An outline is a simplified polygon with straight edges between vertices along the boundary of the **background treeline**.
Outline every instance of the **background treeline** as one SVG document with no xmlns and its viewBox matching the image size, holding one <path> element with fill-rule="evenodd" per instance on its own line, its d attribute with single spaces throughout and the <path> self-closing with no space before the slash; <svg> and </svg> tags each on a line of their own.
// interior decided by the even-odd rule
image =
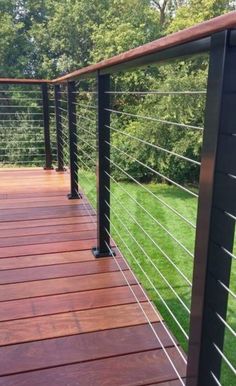
<svg viewBox="0 0 236 386">
<path fill-rule="evenodd" d="M 227 0 L 162 0 L 158 1 L 138 0 L 1 0 L 0 29 L 0 77 L 29 77 L 52 78 L 154 40 L 162 36 L 227 12 L 235 8 L 235 2 Z M 117 91 L 146 91 L 150 90 L 173 91 L 205 90 L 206 86 L 208 60 L 206 56 L 185 61 L 179 61 L 163 66 L 134 71 L 113 78 L 113 88 Z M 141 96 L 121 95 L 111 100 L 114 109 L 145 116 L 150 116 L 163 120 L 203 127 L 205 95 L 183 95 L 151 96 Z M 201 146 L 201 132 L 156 122 L 119 115 L 112 115 L 112 124 L 117 130 L 121 130 L 184 156 L 198 160 Z M 171 178 L 188 183 L 196 183 L 198 171 L 196 165 L 187 163 L 172 156 L 138 144 L 130 137 L 125 137 L 117 132 L 112 134 L 115 146 L 132 153 L 134 157 Z M 146 182 L 157 177 L 154 173 L 120 154 L 114 152 L 114 158 L 124 168 L 136 178 Z M 6 86 L 4 92 L 0 91 L 0 97 L 7 98 L 8 105 L 12 104 L 11 99 L 14 94 L 9 94 Z M 0 125 L 3 131 L 5 114 L 0 116 Z M 24 138 L 27 142 L 27 121 L 23 128 L 25 134 Z M 24 110 L 17 115 L 19 122 L 24 116 Z M 84 124 L 88 129 L 91 124 L 87 120 Z M 14 139 L 14 130 L 12 130 L 10 139 Z M 32 119 L 28 113 L 24 120 Z M 117 179 L 122 177 L 116 169 Z"/>
</svg>

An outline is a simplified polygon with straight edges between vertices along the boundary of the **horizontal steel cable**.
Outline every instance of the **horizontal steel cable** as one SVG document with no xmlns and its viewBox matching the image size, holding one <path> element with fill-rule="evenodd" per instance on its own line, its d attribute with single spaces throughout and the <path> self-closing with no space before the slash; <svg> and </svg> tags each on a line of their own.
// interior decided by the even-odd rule
<svg viewBox="0 0 236 386">
<path fill-rule="evenodd" d="M 96 152 L 97 151 L 96 147 L 91 144 L 82 138 L 77 134 L 74 135 L 78 138 L 80 139 L 78 140 L 84 143 L 91 148 Z"/>
<path fill-rule="evenodd" d="M 167 285 L 177 298 L 189 315 L 190 311 L 188 307 L 179 296 L 177 293 L 163 274 L 157 266 L 153 261 L 151 257 L 150 257 L 142 246 L 138 243 L 139 248 L 141 249 L 147 258 L 151 263 L 155 269 Z M 148 238 L 158 249 L 160 248 L 156 242 L 152 238 L 149 234 L 143 227 L 127 209 L 120 203 L 112 192 L 106 187 L 105 187 L 109 192 L 114 199 L 120 206 L 129 216 Z"/>
<path fill-rule="evenodd" d="M 189 162 L 193 163 L 197 165 L 201 165 L 201 163 L 199 162 L 184 156 L 169 150 L 159 146 L 146 141 L 142 139 L 125 132 L 126 131 L 119 130 L 107 125 L 104 126 L 109 129 L 110 129 L 135 140 L 141 142 L 154 148 L 157 150 L 162 151 L 169 154 L 182 159 Z"/>
<path fill-rule="evenodd" d="M 16 100 L 23 101 L 31 101 L 42 102 L 42 99 L 36 98 L 18 98 L 10 97 L 11 99 L 11 101 L 18 101 Z M 8 98 L 0 98 L 0 100 L 4 100 L 7 101 L 10 99 Z"/>
<path fill-rule="evenodd" d="M 177 211 L 155 194 L 149 189 L 147 188 L 143 185 L 136 179 L 117 165 L 120 170 L 133 181 L 139 185 L 142 189 L 146 191 L 153 196 L 156 200 L 162 204 L 170 210 L 189 225 L 196 229 L 196 226 L 187 219 Z"/>
<path fill-rule="evenodd" d="M 37 90 L 22 90 L 18 91 L 14 90 L 0 90 L 0 94 L 1 92 L 4 93 L 19 93 L 17 92 L 22 93 L 40 93 L 41 95 L 41 91 Z"/>
<path fill-rule="evenodd" d="M 19 105 L 0 105 L 0 108 L 6 108 L 4 109 L 13 108 L 20 108 L 35 109 L 35 108 L 40 109 L 38 108 L 42 109 L 42 106 L 35 106 Z"/>
<path fill-rule="evenodd" d="M 154 290 L 158 295 L 162 302 L 165 306 L 168 311 L 179 328 L 182 333 L 186 339 L 187 341 L 188 339 L 188 335 L 180 324 L 171 310 L 163 298 L 160 293 L 150 279 L 151 278 L 148 278 L 149 283 L 150 283 Z M 131 237 L 132 237 L 133 240 L 137 242 L 137 246 L 139 244 L 132 234 L 130 232 L 125 223 L 122 223 L 123 226 Z M 119 217 L 111 206 L 107 203 L 107 204 L 110 208 L 110 209 L 121 224 L 121 220 L 119 218 Z M 145 272 L 145 277 L 148 277 L 148 276 L 141 266 L 139 262 L 140 269 L 141 269 L 143 273 Z M 112 224 L 109 218 L 105 215 L 107 219 L 110 223 L 112 226 Z M 113 227 L 114 229 L 114 224 Z"/>
<path fill-rule="evenodd" d="M 65 109 L 60 106 L 58 108 L 62 111 L 66 113 L 68 113 L 68 110 Z"/>
<path fill-rule="evenodd" d="M 119 263 L 110 247 L 106 242 L 106 244 L 110 252 L 124 278 L 134 297 L 136 301 L 144 315 L 150 327 L 159 343 L 166 356 L 174 370 L 179 380 L 181 381 L 182 385 L 184 385 L 184 383 L 177 369 L 169 355 L 165 347 L 157 333 L 152 325 L 152 323 L 148 317 L 148 316 L 141 303 L 135 293 L 129 282 L 124 273 Z M 144 292 L 143 290 L 143 292 L 146 296 L 145 296 L 147 300 L 149 300 Z M 159 319 L 159 316 L 156 311 L 156 313 Z"/>
<path fill-rule="evenodd" d="M 221 248 L 227 255 L 231 257 L 231 258 L 236 260 L 236 256 L 232 253 L 222 246 L 221 247 Z"/>
<path fill-rule="evenodd" d="M 95 171 L 96 173 L 96 167 L 94 171 L 90 171 L 93 169 L 87 165 L 81 157 L 78 157 L 79 162 L 83 162 L 82 163 L 86 168 L 88 171 L 89 172 L 93 173 L 93 175 Z"/>
<path fill-rule="evenodd" d="M 186 276 L 178 267 L 164 250 L 154 241 L 151 237 L 143 228 L 141 224 L 140 224 L 133 218 L 133 220 L 142 230 L 146 235 L 152 242 L 155 246 L 172 266 L 181 276 L 187 283 L 190 288 L 192 285 L 191 281 L 186 277 Z M 105 188 L 113 195 L 113 192 L 112 194 L 106 186 Z M 134 217 L 131 214 L 130 214 L 131 217 Z"/>
<path fill-rule="evenodd" d="M 178 127 L 186 128 L 191 129 L 200 130 L 202 131 L 203 129 L 204 128 L 196 126 L 185 124 L 183 124 L 175 122 L 164 120 L 159 119 L 157 118 L 135 114 L 125 112 L 117 111 L 119 110 L 109 109 L 107 108 L 104 110 L 108 111 L 112 113 L 124 115 L 142 119 L 153 121 L 160 123 L 177 126 Z"/>
<path fill-rule="evenodd" d="M 87 109 L 91 109 L 89 108 L 93 109 L 97 109 L 97 107 L 92 105 L 85 105 L 81 103 L 79 101 L 75 102 L 72 103 L 79 107 L 80 107 Z"/>
<path fill-rule="evenodd" d="M 206 90 L 197 91 L 162 91 L 154 90 L 152 91 L 135 91 L 131 92 L 121 91 L 107 91 L 104 93 L 111 94 L 118 94 L 124 95 L 122 94 L 133 95 L 157 95 L 155 94 L 160 95 L 189 95 L 206 94 Z"/>
<path fill-rule="evenodd" d="M 109 221 L 111 225 L 114 229 L 120 240 L 121 240 L 125 247 L 129 252 L 134 259 L 136 264 L 139 266 L 145 276 L 150 281 L 149 277 L 147 275 L 143 270 L 140 264 L 124 240 L 115 226 L 111 221 Z M 167 334 L 183 360 L 186 365 L 187 363 L 186 359 L 184 356 L 182 352 L 176 343 L 176 342 L 163 321 L 161 320 L 163 319 L 158 316 L 161 324 Z M 126 264 L 132 273 L 134 278 L 144 294 L 155 313 L 157 313 L 157 311 L 155 307 L 147 296 L 145 292 L 139 282 L 135 276 L 131 267 L 128 261 L 125 259 Z M 110 238 L 112 238 L 110 233 L 106 228 L 106 231 Z"/>
<path fill-rule="evenodd" d="M 0 119 L 0 122 L 4 122 L 2 123 L 9 122 L 43 122 L 43 121 L 42 119 L 38 120 L 40 119 L 30 120 L 14 119 L 8 120 Z"/>
<path fill-rule="evenodd" d="M 77 122 L 77 127 L 79 131 L 81 130 L 96 138 L 97 137 L 96 134 L 91 131 L 85 129 L 80 126 L 78 128 L 78 124 Z"/>
<path fill-rule="evenodd" d="M 148 211 L 126 190 L 122 187 L 122 185 L 115 180 L 110 174 L 105 171 L 105 172 L 112 180 L 112 181 L 116 183 L 116 185 L 124 191 L 144 212 L 159 226 L 178 244 L 182 249 L 192 257 L 194 258 L 194 256 L 178 239 L 173 235 L 171 233 L 168 229 L 164 226 Z"/>
<path fill-rule="evenodd" d="M 130 158 L 134 161 L 138 163 L 154 173 L 155 174 L 164 179 L 172 184 L 176 186 L 182 190 L 197 198 L 198 198 L 198 195 L 195 193 L 179 184 L 168 177 L 157 171 L 151 167 L 145 164 L 141 161 L 132 156 L 126 152 L 118 148 L 114 145 L 107 141 L 105 141 L 106 143 L 112 147 L 117 149 L 118 151 L 122 153 L 126 156 Z M 115 166 L 119 168 L 119 166 L 109 159 L 109 161 L 113 163 Z"/>
<path fill-rule="evenodd" d="M 83 154 L 88 158 L 96 165 L 96 161 L 89 155 L 87 154 L 89 153 L 85 152 L 78 144 L 78 149 L 80 152 L 81 150 Z"/>
<path fill-rule="evenodd" d="M 236 217 L 230 213 L 229 213 L 226 211 L 223 212 L 227 215 L 227 216 L 231 218 L 235 221 L 236 221 Z"/>
<path fill-rule="evenodd" d="M 216 312 L 217 317 L 219 318 L 226 328 L 230 331 L 232 335 L 236 338 L 236 331 L 234 331 L 232 327 L 226 322 L 228 321 L 226 321 Z"/>
<path fill-rule="evenodd" d="M 218 279 L 219 284 L 234 298 L 236 301 L 236 294 L 222 282 L 219 280 Z"/>
<path fill-rule="evenodd" d="M 211 375 L 218 386 L 222 386 L 222 385 L 213 372 L 211 370 L 210 374 L 211 372 Z"/>
<path fill-rule="evenodd" d="M 236 368 L 234 368 L 234 367 L 227 357 L 226 356 L 214 342 L 213 341 L 213 345 L 214 347 L 217 351 L 221 357 L 231 370 L 234 374 L 235 376 L 236 374 Z"/>
<path fill-rule="evenodd" d="M 76 112 L 76 116 L 80 118 L 80 119 L 84 119 L 96 124 L 96 120 L 94 119 L 89 118 L 91 117 L 86 117 L 81 115 L 77 113 Z"/>
</svg>

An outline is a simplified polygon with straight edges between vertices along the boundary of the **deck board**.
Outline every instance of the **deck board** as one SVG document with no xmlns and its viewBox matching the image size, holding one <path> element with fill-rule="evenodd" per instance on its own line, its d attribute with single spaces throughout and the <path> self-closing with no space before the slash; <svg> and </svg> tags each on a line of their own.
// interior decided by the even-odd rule
<svg viewBox="0 0 236 386">
<path fill-rule="evenodd" d="M 181 386 L 168 356 L 184 379 L 186 372 L 185 365 L 160 315 L 154 309 L 118 250 L 116 259 L 112 258 L 95 259 L 91 251 L 96 242 L 96 220 L 95 213 L 85 198 L 71 201 L 67 199 L 66 194 L 69 190 L 69 181 L 68 174 L 42 170 L 37 168 L 0 169 L 0 377 L 0 385 L 36 386 L 51 385 L 83 386 L 94 385 L 136 386 L 140 385 Z M 148 323 L 147 316 L 158 336 L 159 341 Z"/>
</svg>

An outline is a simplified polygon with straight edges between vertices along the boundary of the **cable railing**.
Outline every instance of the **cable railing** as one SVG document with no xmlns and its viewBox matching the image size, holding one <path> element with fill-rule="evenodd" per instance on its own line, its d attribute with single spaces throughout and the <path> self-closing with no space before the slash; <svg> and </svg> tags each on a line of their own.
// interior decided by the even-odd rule
<svg viewBox="0 0 236 386">
<path fill-rule="evenodd" d="M 52 163 L 56 160 L 56 145 L 54 133 L 49 131 L 50 108 L 49 105 L 49 91 L 46 83 L 41 83 L 39 80 L 38 84 L 24 83 L 9 84 L 2 83 L 0 89 L 0 164 L 2 167 L 7 166 L 44 166 L 49 169 L 52 167 Z"/>
<path fill-rule="evenodd" d="M 236 305 L 235 268 L 236 252 L 235 231 L 236 209 L 236 145 L 235 112 L 236 78 L 235 74 L 236 40 L 236 14 L 232 13 L 214 20 L 167 37 L 51 81 L 49 87 L 56 94 L 48 100 L 50 110 L 45 104 L 45 86 L 42 94 L 44 103 L 42 134 L 35 137 L 47 143 L 49 125 L 56 128 L 57 160 L 57 171 L 67 171 L 70 176 L 70 187 L 69 198 L 76 199 L 83 197 L 83 209 L 97 226 L 97 245 L 92 249 L 96 258 L 109 257 L 115 261 L 154 335 L 173 369 L 180 384 L 190 386 L 234 386 L 236 377 Z M 136 296 L 119 264 L 116 251 L 124 256 L 137 278 L 137 284 L 147 291 L 145 297 L 155 311 L 163 317 L 160 322 L 173 343 L 176 353 L 187 368 L 187 374 L 180 374 L 148 316 L 143 305 Z M 0 107 L 0 119 L 12 122 L 11 109 L 16 109 L 16 101 L 23 106 L 23 96 L 12 93 L 17 101 L 10 100 L 8 111 Z M 18 146 L 20 152 L 30 140 L 19 130 Z M 27 105 L 34 96 L 31 89 L 25 96 Z M 37 110 L 29 119 L 37 126 Z M 18 131 L 17 124 L 11 126 L 15 136 Z M 0 106 L 4 105 L 4 97 L 0 94 Z M 35 106 L 40 106 L 40 98 L 35 98 Z M 112 249 L 113 239 L 117 248 Z M 27 119 L 22 116 L 18 123 Z M 187 67 L 187 73 L 180 72 Z M 47 147 L 44 156 L 48 157 Z"/>
</svg>

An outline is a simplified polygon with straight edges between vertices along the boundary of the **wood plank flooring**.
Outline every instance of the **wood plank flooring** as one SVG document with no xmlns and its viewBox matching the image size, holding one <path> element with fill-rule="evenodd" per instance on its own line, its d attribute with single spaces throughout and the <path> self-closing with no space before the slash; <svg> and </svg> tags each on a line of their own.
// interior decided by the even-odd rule
<svg viewBox="0 0 236 386">
<path fill-rule="evenodd" d="M 144 385 L 177 386 L 183 385 L 175 372 L 174 366 L 184 380 L 186 372 L 185 363 L 175 346 L 172 338 L 159 314 L 154 309 L 118 250 L 116 259 L 112 258 L 95 259 L 90 250 L 96 243 L 96 217 L 94 211 L 85 198 L 78 200 L 68 200 L 66 196 L 69 190 L 69 181 L 68 174 L 34 168 L 0 169 L 0 386 L 112 386 L 133 386 Z M 152 323 L 152 329 L 147 319 Z"/>
</svg>

